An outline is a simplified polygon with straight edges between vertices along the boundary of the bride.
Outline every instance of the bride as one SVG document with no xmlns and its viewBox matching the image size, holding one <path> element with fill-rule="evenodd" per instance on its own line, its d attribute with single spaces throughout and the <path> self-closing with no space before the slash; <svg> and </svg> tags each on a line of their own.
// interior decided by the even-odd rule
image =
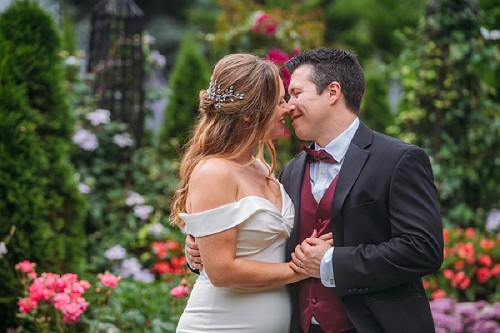
<svg viewBox="0 0 500 333">
<path fill-rule="evenodd" d="M 200 92 L 199 119 L 181 161 L 180 172 L 181 184 L 172 201 L 171 220 L 196 238 L 202 256 L 203 266 L 178 325 L 177 332 L 237 332 L 284 333 L 289 331 L 292 307 L 290 297 L 285 285 L 299 281 L 308 277 L 297 273 L 285 261 L 285 245 L 293 225 L 293 203 L 274 176 L 275 152 L 271 141 L 284 133 L 284 115 L 287 111 L 284 88 L 277 67 L 268 61 L 249 54 L 233 54 L 224 57 L 215 65 L 209 88 Z M 264 157 L 264 146 L 272 160 L 270 164 L 266 163 Z"/>
</svg>

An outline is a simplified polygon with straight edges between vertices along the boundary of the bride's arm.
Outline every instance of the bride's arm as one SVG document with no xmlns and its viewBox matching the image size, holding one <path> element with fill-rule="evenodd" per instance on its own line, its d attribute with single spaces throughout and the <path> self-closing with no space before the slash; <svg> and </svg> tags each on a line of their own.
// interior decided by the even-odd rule
<svg viewBox="0 0 500 333">
<path fill-rule="evenodd" d="M 291 269 L 288 263 L 268 263 L 257 261 L 236 258 L 237 228 L 232 228 L 225 231 L 205 237 L 197 238 L 205 271 L 214 285 L 219 287 L 247 288 L 251 289 L 270 288 L 296 282 L 308 277 L 295 272 Z"/>
<path fill-rule="evenodd" d="M 218 233 L 203 237 L 196 237 L 196 243 L 198 244 L 204 269 L 213 284 L 219 287 L 250 288 L 270 288 L 299 281 L 307 277 L 291 269 L 288 263 L 270 263 L 236 258 L 237 228 L 232 228 Z M 225 161 L 218 159 L 209 159 L 196 167 L 191 176 L 188 195 L 187 207 L 189 213 L 201 212 L 234 202 L 237 198 L 238 188 L 237 176 L 227 165 Z"/>
</svg>

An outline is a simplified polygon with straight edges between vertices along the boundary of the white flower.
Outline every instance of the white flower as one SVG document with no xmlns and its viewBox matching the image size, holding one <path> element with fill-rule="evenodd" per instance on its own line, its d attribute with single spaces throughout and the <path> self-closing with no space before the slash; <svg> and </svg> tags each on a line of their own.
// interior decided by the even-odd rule
<svg viewBox="0 0 500 333">
<path fill-rule="evenodd" d="M 121 267 L 119 272 L 122 277 L 125 278 L 132 276 L 141 272 L 142 268 L 142 267 L 137 258 L 131 258 L 129 259 L 123 260 Z"/>
<path fill-rule="evenodd" d="M 146 33 L 147 34 L 144 34 L 142 38 L 142 42 L 147 45 L 149 45 L 155 43 L 155 38 L 152 36 Z"/>
<path fill-rule="evenodd" d="M 112 139 L 115 144 L 122 148 L 129 146 L 131 146 L 134 144 L 134 140 L 132 138 L 129 133 L 124 133 L 122 134 L 118 134 L 114 135 L 113 139 Z"/>
<path fill-rule="evenodd" d="M 150 225 L 149 233 L 156 236 L 160 236 L 164 230 L 165 228 L 162 224 L 158 223 L 157 223 Z"/>
<path fill-rule="evenodd" d="M 103 109 L 98 109 L 93 112 L 89 113 L 86 115 L 86 119 L 90 121 L 93 126 L 97 126 L 101 124 L 105 124 L 110 122 L 110 111 Z"/>
<path fill-rule="evenodd" d="M 116 245 L 112 247 L 105 251 L 104 255 L 107 259 L 112 260 L 118 260 L 125 259 L 127 254 L 125 249 L 121 246 L 120 245 Z"/>
<path fill-rule="evenodd" d="M 80 64 L 80 60 L 76 57 L 74 56 L 70 56 L 65 59 L 65 64 L 71 66 L 75 66 Z"/>
<path fill-rule="evenodd" d="M 139 194 L 135 192 L 131 191 L 129 191 L 127 195 L 126 202 L 127 206 L 133 206 L 139 204 L 143 204 L 144 202 L 144 198 Z"/>
<path fill-rule="evenodd" d="M 500 30 L 492 30 L 490 31 L 483 27 L 480 28 L 481 35 L 482 35 L 484 39 L 491 40 L 496 40 L 500 39 Z"/>
<path fill-rule="evenodd" d="M 148 59 L 155 67 L 159 68 L 163 68 L 166 64 L 166 57 L 161 54 L 158 50 L 152 50 L 148 58 Z"/>
<path fill-rule="evenodd" d="M 144 220 L 148 219 L 149 215 L 154 211 L 153 207 L 150 205 L 138 205 L 134 206 L 134 215 L 142 220 Z"/>
<path fill-rule="evenodd" d="M 81 148 L 87 151 L 93 151 L 99 147 L 99 143 L 97 138 L 94 134 L 87 130 L 81 128 L 77 128 L 73 136 L 73 142 L 79 146 Z"/>
<path fill-rule="evenodd" d="M 142 282 L 149 283 L 153 282 L 155 278 L 154 274 L 153 274 L 147 269 L 143 269 L 145 270 L 142 270 L 133 274 L 133 278 L 138 281 Z"/>
<path fill-rule="evenodd" d="M 4 241 L 0 242 L 0 258 L 1 258 L 6 254 L 8 253 L 7 247 L 6 246 L 4 242 L 2 242 Z"/>
<path fill-rule="evenodd" d="M 500 227 L 500 209 L 492 209 L 489 213 L 486 220 L 486 230 L 490 232 L 494 232 L 499 231 Z"/>
<path fill-rule="evenodd" d="M 79 183 L 78 186 L 78 191 L 83 194 L 87 194 L 90 193 L 90 188 L 87 184 L 83 183 Z"/>
</svg>

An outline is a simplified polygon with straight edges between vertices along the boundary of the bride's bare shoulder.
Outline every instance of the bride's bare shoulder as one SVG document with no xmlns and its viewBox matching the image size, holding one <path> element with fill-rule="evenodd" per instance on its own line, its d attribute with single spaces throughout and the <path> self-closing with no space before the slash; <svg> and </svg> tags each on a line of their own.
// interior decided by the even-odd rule
<svg viewBox="0 0 500 333">
<path fill-rule="evenodd" d="M 215 208 L 235 201 L 238 189 L 238 183 L 236 178 L 236 174 L 230 163 L 226 160 L 221 158 L 208 158 L 198 163 L 193 170 L 188 183 L 188 200 L 190 208 L 189 210 L 193 213 Z"/>
</svg>

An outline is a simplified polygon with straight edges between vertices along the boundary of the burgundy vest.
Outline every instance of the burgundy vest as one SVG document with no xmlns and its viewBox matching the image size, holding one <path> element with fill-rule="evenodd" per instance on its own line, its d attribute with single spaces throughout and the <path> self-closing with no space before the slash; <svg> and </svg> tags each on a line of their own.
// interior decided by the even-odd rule
<svg viewBox="0 0 500 333">
<path fill-rule="evenodd" d="M 330 288 L 326 287 L 322 284 L 320 279 L 314 278 L 310 278 L 300 282 L 299 287 L 299 302 L 300 324 L 303 332 L 309 332 L 309 328 L 313 315 L 325 333 L 339 333 L 354 327 L 350 321 L 336 292 L 335 288 Z M 312 234 L 315 228 L 320 235 L 326 234 L 332 230 L 330 223 L 331 214 L 331 206 L 338 177 L 334 179 L 318 204 L 313 197 L 310 179 L 310 167 L 309 162 L 306 165 L 301 194 L 299 240 L 300 243 Z"/>
</svg>

